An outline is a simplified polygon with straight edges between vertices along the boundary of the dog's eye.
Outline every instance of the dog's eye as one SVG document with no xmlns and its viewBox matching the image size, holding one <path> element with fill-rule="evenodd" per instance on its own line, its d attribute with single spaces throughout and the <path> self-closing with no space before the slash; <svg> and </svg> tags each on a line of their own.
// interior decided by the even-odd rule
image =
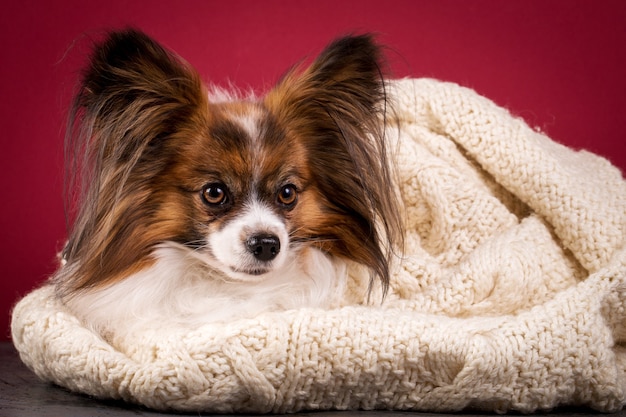
<svg viewBox="0 0 626 417">
<path fill-rule="evenodd" d="M 289 207 L 293 206 L 296 202 L 297 198 L 297 192 L 296 187 L 292 184 L 287 184 L 281 188 L 277 196 L 277 199 L 280 204 L 284 206 Z"/>
<path fill-rule="evenodd" d="M 204 186 L 202 190 L 201 196 L 204 203 L 210 205 L 221 205 L 225 204 L 228 200 L 228 195 L 227 188 L 224 184 L 220 183 L 211 183 Z"/>
</svg>

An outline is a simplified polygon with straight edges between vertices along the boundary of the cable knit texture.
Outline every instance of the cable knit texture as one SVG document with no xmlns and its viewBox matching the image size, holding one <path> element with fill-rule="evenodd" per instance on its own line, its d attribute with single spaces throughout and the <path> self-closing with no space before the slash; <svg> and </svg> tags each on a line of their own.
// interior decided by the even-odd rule
<svg viewBox="0 0 626 417">
<path fill-rule="evenodd" d="M 577 152 L 556 143 L 471 90 L 453 84 L 424 79 L 408 79 L 391 82 L 389 88 L 395 103 L 388 130 L 390 138 L 400 135 L 395 157 L 406 209 L 406 254 L 396 264 L 389 293 L 383 305 L 352 302 L 368 285 L 354 273 L 344 306 L 330 311 L 309 309 L 270 313 L 251 319 L 144 335 L 115 348 L 89 330 L 59 304 L 48 285 L 35 290 L 18 303 L 13 312 L 12 337 L 23 361 L 40 377 L 70 389 L 103 398 L 123 399 L 153 408 L 188 411 L 277 413 L 324 409 L 374 409 L 454 411 L 471 407 L 485 410 L 530 412 L 562 405 L 585 405 L 601 411 L 620 411 L 626 402 L 626 184 L 620 172 L 605 160 L 586 152 Z"/>
</svg>

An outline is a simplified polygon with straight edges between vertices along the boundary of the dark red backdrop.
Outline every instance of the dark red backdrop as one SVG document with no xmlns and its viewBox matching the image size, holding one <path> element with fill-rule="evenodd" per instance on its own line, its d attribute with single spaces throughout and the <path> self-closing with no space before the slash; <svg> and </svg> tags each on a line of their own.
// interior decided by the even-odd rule
<svg viewBox="0 0 626 417">
<path fill-rule="evenodd" d="M 391 49 L 390 60 L 397 76 L 435 77 L 472 87 L 546 132 L 556 140 L 577 148 L 585 148 L 601 154 L 626 171 L 626 147 L 623 129 L 626 112 L 626 2 L 618 1 L 529 0 L 507 1 L 486 0 L 380 1 L 362 0 L 177 1 L 126 1 L 86 2 L 82 0 L 36 1 L 14 1 L 3 6 L 0 22 L 1 61 L 0 66 L 0 115 L 2 123 L 0 152 L 2 201 L 0 205 L 2 284 L 0 295 L 0 340 L 8 338 L 9 309 L 20 296 L 43 282 L 54 269 L 55 252 L 61 247 L 65 234 L 62 200 L 62 141 L 64 118 L 78 68 L 85 56 L 84 40 L 104 28 L 114 28 L 130 24 L 143 29 L 194 64 L 206 80 L 217 83 L 264 89 L 297 59 L 314 54 L 333 37 L 353 31 L 375 31 Z"/>
</svg>

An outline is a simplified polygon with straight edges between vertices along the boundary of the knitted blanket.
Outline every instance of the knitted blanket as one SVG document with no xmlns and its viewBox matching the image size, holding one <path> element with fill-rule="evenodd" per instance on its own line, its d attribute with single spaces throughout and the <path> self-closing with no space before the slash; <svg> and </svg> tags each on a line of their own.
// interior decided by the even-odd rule
<svg viewBox="0 0 626 417">
<path fill-rule="evenodd" d="M 554 142 L 470 89 L 425 79 L 392 81 L 389 90 L 396 103 L 388 134 L 398 136 L 397 166 L 406 207 L 406 251 L 395 267 L 390 291 L 382 306 L 374 294 L 371 302 L 353 303 L 367 281 L 355 278 L 346 294 L 346 306 L 330 310 L 304 309 L 264 314 L 254 318 L 168 332 L 114 347 L 86 328 L 55 299 L 49 285 L 28 294 L 13 310 L 12 338 L 25 364 L 43 379 L 95 397 L 121 399 L 154 408 L 186 411 L 278 413 L 330 409 L 375 409 L 447 411 L 470 409 L 531 412 L 563 405 L 585 405 L 601 411 L 620 411 L 626 402 L 626 184 L 619 171 L 603 159 L 586 152 L 576 152 Z"/>
</svg>

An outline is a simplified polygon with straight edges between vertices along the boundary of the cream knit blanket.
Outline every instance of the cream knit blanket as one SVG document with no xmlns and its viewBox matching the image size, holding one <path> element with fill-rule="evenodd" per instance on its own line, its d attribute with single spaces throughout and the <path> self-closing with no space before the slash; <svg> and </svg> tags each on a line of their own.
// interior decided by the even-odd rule
<svg viewBox="0 0 626 417">
<path fill-rule="evenodd" d="M 436 81 L 406 79 L 390 84 L 398 123 L 388 131 L 400 135 L 397 159 L 407 218 L 406 254 L 393 275 L 391 291 L 384 304 L 352 305 L 328 311 L 307 309 L 265 314 L 256 318 L 156 335 L 151 341 L 129 341 L 127 346 L 115 348 L 84 327 L 56 301 L 49 285 L 33 291 L 15 306 L 12 325 L 13 340 L 24 362 L 40 377 L 76 391 L 100 397 L 122 399 L 158 409 L 221 412 L 291 412 L 320 409 L 376 409 L 454 411 L 469 407 L 487 410 L 530 412 L 562 405 L 586 405 L 601 411 L 619 411 L 626 401 L 626 184 L 618 170 L 599 157 L 560 146 L 470 89 Z M 347 300 L 361 289 L 352 288 Z"/>
</svg>

